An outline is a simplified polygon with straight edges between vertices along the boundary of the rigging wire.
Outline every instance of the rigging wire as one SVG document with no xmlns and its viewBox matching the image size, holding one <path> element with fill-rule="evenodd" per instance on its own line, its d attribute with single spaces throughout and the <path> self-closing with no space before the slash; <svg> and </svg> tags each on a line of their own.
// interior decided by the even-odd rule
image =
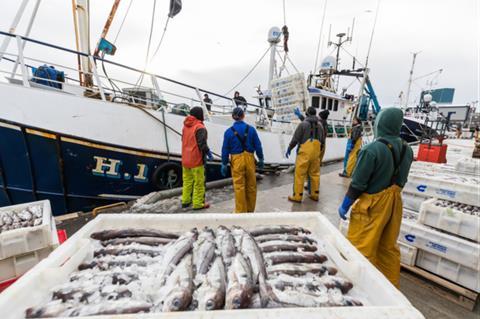
<svg viewBox="0 0 480 319">
<path fill-rule="evenodd" d="M 163 42 L 167 29 L 168 24 L 171 19 L 169 15 L 166 21 L 162 35 L 160 40 L 151 58 L 150 57 L 150 62 L 154 59 L 160 48 L 160 47 Z"/>
<path fill-rule="evenodd" d="M 144 78 L 144 74 L 146 70 L 147 65 L 150 52 L 153 31 L 155 23 L 156 2 L 156 0 L 153 0 L 153 4 L 152 15 L 151 19 L 149 37 L 148 41 L 147 50 L 143 71 L 136 83 L 135 86 L 136 87 L 140 86 L 142 83 Z"/>
<path fill-rule="evenodd" d="M 376 26 L 381 0 L 378 0 L 377 2 L 377 6 L 375 14 L 374 22 L 371 33 L 369 45 L 366 58 L 365 67 L 367 69 L 369 57 L 373 41 L 374 34 Z"/>
<path fill-rule="evenodd" d="M 323 29 L 324 25 L 325 18 L 327 5 L 328 0 L 323 0 L 325 1 L 324 4 L 323 13 L 320 30 L 318 41 L 316 54 L 314 67 L 313 72 L 316 73 L 317 69 L 319 55 L 321 46 Z"/>
<path fill-rule="evenodd" d="M 348 51 L 342 46 L 339 48 L 341 49 L 356 61 L 360 66 L 365 67 L 357 58 Z"/>
<path fill-rule="evenodd" d="M 133 0 L 130 0 L 130 2 L 128 6 L 125 14 L 123 18 L 119 28 L 115 37 L 113 41 L 113 44 L 115 44 L 118 39 L 119 36 L 125 22 L 131 7 Z"/>
<path fill-rule="evenodd" d="M 286 26 L 287 25 L 286 20 L 286 0 L 283 0 L 283 16 L 284 26 Z"/>
<path fill-rule="evenodd" d="M 260 58 L 255 64 L 241 80 L 230 89 L 230 90 L 223 94 L 225 96 L 227 96 L 229 94 L 239 86 L 255 69 L 260 63 L 266 55 L 270 50 L 270 47 L 267 48 L 267 49 Z"/>
</svg>

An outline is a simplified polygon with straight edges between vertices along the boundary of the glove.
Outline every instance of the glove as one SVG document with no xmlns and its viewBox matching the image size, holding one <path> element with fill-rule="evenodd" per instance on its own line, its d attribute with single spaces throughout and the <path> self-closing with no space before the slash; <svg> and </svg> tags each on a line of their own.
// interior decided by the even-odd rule
<svg viewBox="0 0 480 319">
<path fill-rule="evenodd" d="M 257 162 L 257 166 L 259 169 L 263 169 L 264 167 L 264 159 L 259 159 L 258 164 Z"/>
<path fill-rule="evenodd" d="M 288 148 L 286 154 L 285 152 L 285 157 L 288 159 L 291 154 L 291 150 L 289 149 Z"/>
<path fill-rule="evenodd" d="M 298 107 L 294 109 L 294 114 L 299 118 L 303 117 L 302 116 L 300 109 Z"/>
<path fill-rule="evenodd" d="M 346 216 L 348 212 L 354 201 L 350 197 L 346 196 L 345 196 L 341 205 L 338 210 L 339 214 L 340 217 L 344 220 L 348 219 L 346 217 Z"/>
<path fill-rule="evenodd" d="M 224 164 L 222 164 L 221 169 L 221 173 L 223 177 L 227 177 L 228 173 L 228 165 Z"/>
<path fill-rule="evenodd" d="M 206 155 L 208 160 L 211 161 L 213 161 L 213 156 L 210 150 L 209 150 Z"/>
</svg>

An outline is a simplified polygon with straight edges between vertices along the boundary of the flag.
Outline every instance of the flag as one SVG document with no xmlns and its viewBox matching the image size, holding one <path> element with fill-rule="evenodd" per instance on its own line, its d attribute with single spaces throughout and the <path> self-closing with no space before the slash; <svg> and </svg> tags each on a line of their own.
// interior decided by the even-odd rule
<svg viewBox="0 0 480 319">
<path fill-rule="evenodd" d="M 181 0 L 170 0 L 170 10 L 168 16 L 168 17 L 172 18 L 178 14 L 181 10 L 182 8 L 182 4 Z"/>
</svg>

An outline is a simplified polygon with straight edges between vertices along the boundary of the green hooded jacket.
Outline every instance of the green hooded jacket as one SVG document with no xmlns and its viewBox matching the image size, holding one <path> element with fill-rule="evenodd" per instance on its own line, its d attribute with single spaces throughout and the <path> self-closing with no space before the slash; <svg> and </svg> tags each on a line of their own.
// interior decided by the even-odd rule
<svg viewBox="0 0 480 319">
<path fill-rule="evenodd" d="M 392 145 L 397 161 L 399 161 L 403 142 L 400 137 L 400 133 L 403 122 L 403 113 L 400 109 L 394 108 L 385 108 L 380 112 L 376 118 L 374 129 L 375 141 L 364 146 L 360 151 L 347 195 L 354 200 L 359 197 L 362 193 L 375 194 L 389 187 L 394 170 L 394 164 L 391 151 L 386 145 L 376 140 L 381 138 L 387 141 Z M 413 152 L 410 146 L 407 145 L 403 159 L 399 166 L 399 172 L 395 183 L 402 188 L 406 184 L 411 164 L 413 160 Z"/>
</svg>

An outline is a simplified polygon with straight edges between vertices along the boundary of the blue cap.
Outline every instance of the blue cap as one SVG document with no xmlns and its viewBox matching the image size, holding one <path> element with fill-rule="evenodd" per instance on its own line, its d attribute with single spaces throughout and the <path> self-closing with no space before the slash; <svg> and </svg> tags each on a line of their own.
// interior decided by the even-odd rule
<svg viewBox="0 0 480 319">
<path fill-rule="evenodd" d="M 243 108 L 239 107 L 235 107 L 232 112 L 232 118 L 236 120 L 239 120 L 243 117 L 244 113 L 244 112 Z"/>
</svg>

